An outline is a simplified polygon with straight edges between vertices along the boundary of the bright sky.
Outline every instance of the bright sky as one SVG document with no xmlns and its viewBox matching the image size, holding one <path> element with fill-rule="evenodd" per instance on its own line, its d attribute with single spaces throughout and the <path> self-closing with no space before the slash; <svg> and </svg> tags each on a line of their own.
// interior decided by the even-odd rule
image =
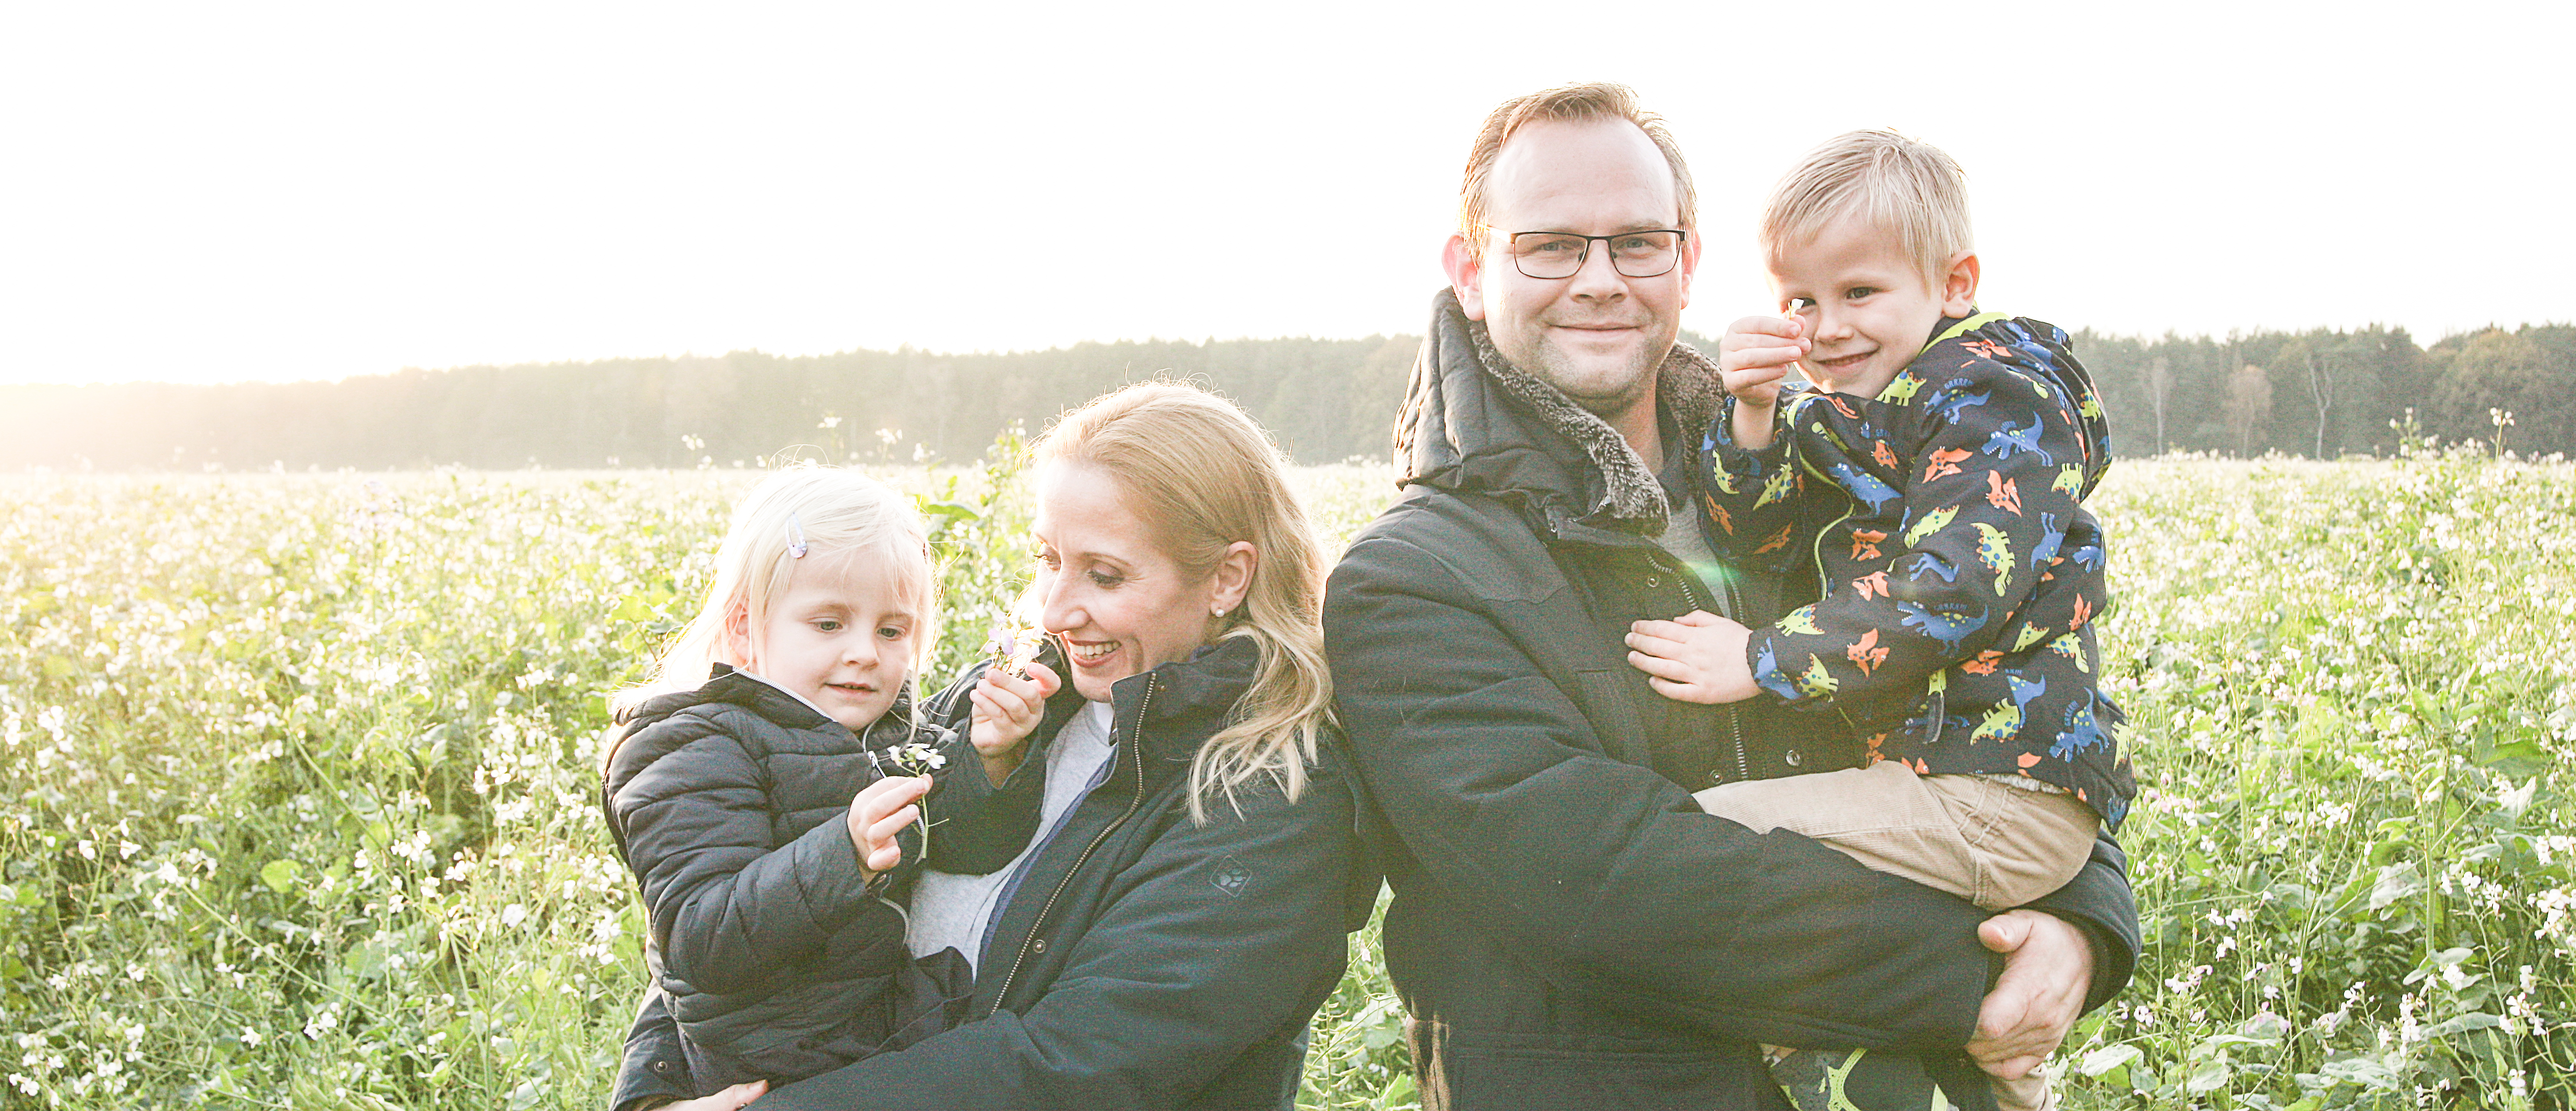
<svg viewBox="0 0 2576 1111">
<path fill-rule="evenodd" d="M 758 349 L 791 355 L 863 348 L 1030 349 L 1094 340 L 1419 332 L 1472 130 L 1498 100 L 1568 80 L 1624 80 L 1671 120 L 1701 184 L 1708 251 L 1686 323 L 1705 332 L 1768 304 L 1749 238 L 1763 192 L 1807 147 L 1853 127 L 1893 126 L 1945 146 L 1970 172 L 1988 306 L 2120 333 L 2403 324 L 2423 342 L 2472 326 L 2576 319 L 2576 215 L 2564 46 L 2576 36 L 2576 5 L 2125 5 L 2100 16 L 2079 5 L 1436 4 L 1102 5 L 567 5 L 518 0 L 499 4 L 13 4 L 0 8 L 0 382 L 331 378 L 425 367 Z"/>
</svg>

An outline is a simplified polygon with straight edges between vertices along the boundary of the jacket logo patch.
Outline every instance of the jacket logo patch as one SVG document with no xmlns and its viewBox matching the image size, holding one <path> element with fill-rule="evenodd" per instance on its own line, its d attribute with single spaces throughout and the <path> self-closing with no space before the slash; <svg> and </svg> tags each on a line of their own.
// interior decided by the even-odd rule
<svg viewBox="0 0 2576 1111">
<path fill-rule="evenodd" d="M 1239 897 L 1250 881 L 1250 873 L 1236 858 L 1229 856 L 1221 861 L 1210 882 L 1216 887 L 1230 896 Z"/>
</svg>

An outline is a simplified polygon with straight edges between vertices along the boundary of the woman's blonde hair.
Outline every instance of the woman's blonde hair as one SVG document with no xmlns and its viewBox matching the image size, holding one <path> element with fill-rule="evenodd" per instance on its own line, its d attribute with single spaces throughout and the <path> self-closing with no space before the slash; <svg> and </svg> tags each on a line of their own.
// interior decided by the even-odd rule
<svg viewBox="0 0 2576 1111">
<path fill-rule="evenodd" d="M 1224 616 L 1216 639 L 1247 638 L 1260 647 L 1256 676 L 1225 727 L 1200 748 L 1191 767 L 1190 811 L 1195 821 L 1207 821 L 1206 801 L 1259 776 L 1269 776 L 1293 802 L 1301 793 L 1322 732 L 1331 726 L 1331 688 L 1319 625 L 1325 566 L 1302 509 L 1284 481 L 1285 459 L 1252 418 L 1230 402 L 1184 383 L 1148 382 L 1121 388 L 1063 416 L 1034 447 L 1037 462 L 1095 466 L 1114 479 L 1126 507 L 1145 523 L 1156 548 L 1193 576 L 1211 574 L 1232 543 L 1249 541 L 1258 555 L 1244 603 Z"/>
<path fill-rule="evenodd" d="M 747 668 L 749 661 L 732 657 L 726 629 L 733 613 L 743 612 L 755 639 L 800 559 L 873 557 L 881 571 L 895 576 L 895 595 L 913 606 L 916 616 L 916 654 L 909 671 L 917 674 L 933 649 L 937 622 L 935 581 L 924 522 L 910 498 L 861 473 L 800 462 L 763 478 L 740 502 L 716 558 L 713 576 L 698 612 L 663 652 L 643 685 L 619 693 L 613 703 L 621 712 L 657 694 L 693 689 L 707 681 L 716 662 Z"/>
<path fill-rule="evenodd" d="M 1844 215 L 1854 215 L 1886 234 L 1896 236 L 1930 288 L 1939 289 L 1953 255 L 1974 248 L 1964 171 L 1953 158 L 1930 144 L 1890 130 L 1862 130 L 1839 135 L 1809 152 L 1775 187 L 1764 208 L 1757 235 L 1767 261 L 1775 261 Z"/>
</svg>

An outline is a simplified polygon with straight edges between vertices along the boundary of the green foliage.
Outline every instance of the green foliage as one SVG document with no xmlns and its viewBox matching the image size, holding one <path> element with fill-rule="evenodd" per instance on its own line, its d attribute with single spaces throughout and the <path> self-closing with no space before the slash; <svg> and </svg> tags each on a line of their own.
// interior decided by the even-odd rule
<svg viewBox="0 0 2576 1111">
<path fill-rule="evenodd" d="M 1027 488 L 1018 479 L 1030 447 L 1021 429 L 1015 424 L 1001 433 L 974 471 L 949 473 L 914 498 L 929 524 L 931 541 L 938 568 L 943 630 L 924 675 L 951 676 L 980 656 L 990 630 L 1008 623 L 1005 616 L 1028 582 L 1031 562 L 1030 508 Z"/>
<path fill-rule="evenodd" d="M 2576 470 L 2423 450 L 2419 441 L 2400 464 L 2158 462 L 2125 464 L 2093 502 L 2114 533 L 2113 590 L 2121 608 L 2107 623 L 2105 684 L 2126 708 L 2144 793 L 2126 831 L 2149 947 L 2126 997 L 2087 1020 L 2069 1054 L 2078 1106 L 2396 1107 L 2432 1095 L 2467 1107 L 2552 1107 L 2576 1100 L 2576 976 L 2567 953 L 2576 936 L 2576 836 L 2565 781 L 2576 724 Z"/>
<path fill-rule="evenodd" d="M 689 613 L 732 500 L 756 473 L 12 479 L 0 485 L 0 1102 L 32 1106 L 597 1107 L 642 983 L 632 883 L 610 850 L 594 801 L 607 693 L 639 678 L 652 646 Z M 2084 1025 L 2058 1061 L 2074 1107 L 2375 1107 L 2417 1103 L 2543 1108 L 2576 1103 L 2575 826 L 2565 789 L 2576 703 L 2576 466 L 2505 463 L 2417 446 L 2400 461 L 2338 465 L 2167 461 L 2123 464 L 2095 500 L 2113 535 L 2118 611 L 2104 619 L 2106 680 L 2126 708 L 2145 792 L 2127 834 L 2150 942 L 2133 989 Z M 1025 577 L 1026 492 L 1009 439 L 973 469 L 883 471 L 933 509 L 949 599 L 941 665 L 969 655 Z M 1417 1104 L 1373 929 L 1355 939 L 1349 976 L 1318 1018 L 1303 1108 L 1398 1108 Z M 1301 469 L 1296 482 L 1322 533 L 1345 536 L 1394 493 L 1383 466 Z"/>
</svg>

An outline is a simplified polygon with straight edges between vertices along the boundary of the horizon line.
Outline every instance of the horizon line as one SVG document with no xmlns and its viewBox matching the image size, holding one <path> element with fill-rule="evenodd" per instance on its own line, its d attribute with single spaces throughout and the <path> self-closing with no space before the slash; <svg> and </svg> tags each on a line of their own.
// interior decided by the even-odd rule
<svg viewBox="0 0 2576 1111">
<path fill-rule="evenodd" d="M 438 374 L 475 370 L 537 369 L 625 362 L 721 360 L 745 354 L 785 360 L 826 359 L 858 354 L 898 355 L 912 352 L 935 358 L 972 358 L 1041 355 L 1092 346 L 1147 345 L 1180 345 L 1204 348 L 1219 344 L 1306 341 L 1345 343 L 1420 337 L 1416 333 L 1376 333 L 1360 336 L 1291 335 L 1185 338 L 1148 337 L 1077 341 L 1048 347 L 933 351 L 907 343 L 891 348 L 851 347 L 816 353 L 779 353 L 746 346 L 707 356 L 691 351 L 645 355 L 611 355 L 586 358 L 534 359 L 511 362 L 473 362 L 434 367 L 407 365 L 390 370 L 355 372 L 334 377 L 241 378 L 206 381 L 142 378 L 78 381 L 0 381 L 0 389 L 147 386 L 211 387 L 261 385 L 336 384 L 358 379 L 393 377 L 411 373 Z M 2072 334 L 2091 334 L 2103 340 L 2129 340 L 2150 343 L 2173 339 L 2233 342 L 2265 334 L 2300 336 L 2322 331 L 2350 333 L 2377 330 L 2414 334 L 2408 326 L 2375 321 L 2357 325 L 2340 326 L 2322 325 L 2297 330 L 2267 326 L 2232 328 L 2223 335 L 2208 332 L 2186 335 L 2170 327 L 2161 333 L 2093 331 L 2089 326 L 2069 329 Z M 2438 340 L 2416 343 L 2426 349 L 2451 340 L 2496 331 L 2514 332 L 2535 328 L 2576 326 L 2576 318 L 2565 320 L 2526 321 L 2510 326 L 2496 323 L 2445 332 Z M 1713 336 L 1684 327 L 1681 332 L 1713 340 Z"/>
</svg>

